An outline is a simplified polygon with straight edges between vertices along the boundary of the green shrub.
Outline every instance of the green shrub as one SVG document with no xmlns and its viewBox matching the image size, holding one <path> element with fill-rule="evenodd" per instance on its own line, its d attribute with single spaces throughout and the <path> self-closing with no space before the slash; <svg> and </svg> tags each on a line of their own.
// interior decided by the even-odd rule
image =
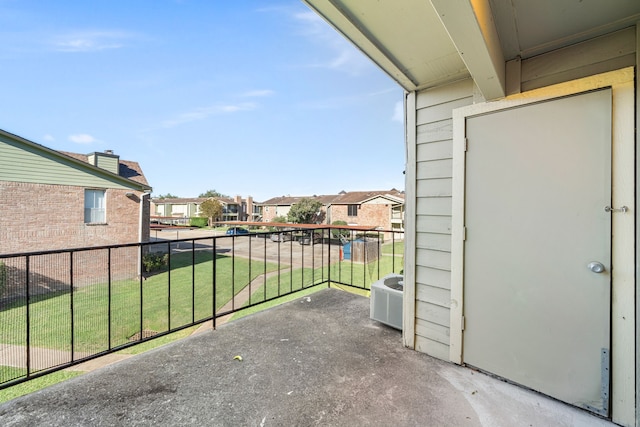
<svg viewBox="0 0 640 427">
<path fill-rule="evenodd" d="M 339 238 L 340 236 L 344 237 L 348 239 L 350 236 L 350 231 L 348 230 L 343 230 L 332 229 L 331 234 L 333 238 Z M 348 222 L 341 220 L 337 220 L 332 222 L 332 225 L 339 226 L 348 226 Z"/>
<path fill-rule="evenodd" d="M 1 297 L 6 288 L 7 284 L 7 269 L 6 265 L 2 262 L 0 262 L 0 295 Z"/>
<path fill-rule="evenodd" d="M 143 256 L 142 262 L 144 267 L 144 272 L 152 272 L 164 269 L 168 264 L 169 257 L 168 254 L 158 253 L 150 253 Z"/>
<path fill-rule="evenodd" d="M 193 227 L 197 227 L 202 228 L 208 226 L 208 218 L 204 217 L 191 217 L 190 220 L 190 226 Z"/>
<path fill-rule="evenodd" d="M 284 216 L 277 216 L 273 218 L 271 222 L 276 223 L 287 223 L 287 218 Z M 268 230 L 272 232 L 278 231 L 278 229 L 279 227 L 270 226 L 269 228 L 268 226 Z"/>
</svg>

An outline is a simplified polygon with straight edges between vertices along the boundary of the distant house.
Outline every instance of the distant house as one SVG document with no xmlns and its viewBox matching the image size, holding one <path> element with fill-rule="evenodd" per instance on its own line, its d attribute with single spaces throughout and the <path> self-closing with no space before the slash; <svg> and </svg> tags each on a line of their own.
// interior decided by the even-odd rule
<svg viewBox="0 0 640 427">
<path fill-rule="evenodd" d="M 201 203 L 208 199 L 205 198 L 151 198 L 151 220 L 155 222 L 167 223 L 171 223 L 175 224 L 187 221 L 191 217 L 198 217 L 200 214 L 200 207 Z"/>
<path fill-rule="evenodd" d="M 122 160 L 110 151 L 81 154 L 60 152 L 4 131 L 0 130 L 0 250 L 2 254 L 127 243 L 149 240 L 149 194 L 151 189 L 137 162 Z"/>
<path fill-rule="evenodd" d="M 272 198 L 259 204 L 262 211 L 262 222 L 274 222 L 274 219 L 278 217 L 284 217 L 286 218 L 289 211 L 294 204 L 299 203 L 302 199 L 306 198 L 323 201 L 323 207 L 322 209 L 326 211 L 326 204 L 328 203 L 336 197 L 335 195 L 323 196 L 281 196 Z"/>
<path fill-rule="evenodd" d="M 187 223 L 189 218 L 194 217 L 199 217 L 201 212 L 200 205 L 210 198 L 152 198 L 151 203 L 152 220 L 159 222 L 178 224 Z M 221 203 L 223 209 L 221 221 L 250 221 L 257 220 L 259 214 L 255 209 L 253 198 L 250 196 L 244 199 L 239 195 L 234 198 L 222 197 L 213 198 Z"/>
<path fill-rule="evenodd" d="M 345 221 L 348 225 L 371 226 L 386 230 L 402 232 L 404 216 L 404 193 L 392 188 L 391 190 L 342 192 L 336 195 L 327 195 L 302 197 L 298 196 L 294 197 L 290 196 L 275 197 L 259 204 L 262 210 L 262 217 L 264 222 L 272 222 L 277 217 L 286 217 L 292 206 L 305 198 L 317 200 L 323 204 L 321 210 L 326 214 L 323 223 L 330 224 L 336 221 Z"/>
<path fill-rule="evenodd" d="M 350 225 L 374 225 L 382 229 L 399 232 L 403 232 L 404 206 L 404 193 L 393 189 L 389 191 L 367 191 L 343 192 L 333 199 L 327 207 L 327 223 L 341 220 L 346 222 Z"/>
</svg>

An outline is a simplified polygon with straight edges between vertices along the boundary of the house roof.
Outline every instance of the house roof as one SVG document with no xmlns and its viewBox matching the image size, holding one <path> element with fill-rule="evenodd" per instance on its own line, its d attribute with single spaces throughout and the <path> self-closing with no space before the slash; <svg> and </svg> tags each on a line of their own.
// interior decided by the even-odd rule
<svg viewBox="0 0 640 427">
<path fill-rule="evenodd" d="M 285 206 L 289 206 L 299 202 L 305 198 L 315 199 L 314 200 L 318 197 L 316 196 L 282 196 L 278 197 L 271 198 L 259 204 L 262 205 L 270 205 Z"/>
<path fill-rule="evenodd" d="M 191 203 L 200 204 L 211 198 L 202 198 L 152 198 L 151 202 L 155 204 L 186 204 Z M 233 204 L 237 204 L 237 202 L 231 198 L 219 197 L 214 197 L 213 199 L 218 200 L 222 204 L 229 205 Z"/>
<path fill-rule="evenodd" d="M 340 204 L 359 204 L 380 196 L 388 198 L 393 201 L 400 203 L 404 202 L 404 193 L 392 188 L 391 190 L 371 191 L 357 191 L 349 192 L 341 191 L 338 195 L 290 196 L 283 196 L 273 198 L 258 204 L 263 205 L 290 206 L 299 202 L 303 199 L 307 198 L 320 201 L 323 205 Z"/>
<path fill-rule="evenodd" d="M 404 194 L 398 190 L 392 189 L 393 190 L 373 191 L 361 191 L 347 192 L 336 197 L 330 204 L 361 204 L 377 197 L 383 197 L 397 203 L 404 203 Z"/>
<path fill-rule="evenodd" d="M 0 130 L 1 135 L 35 150 L 45 153 L 50 156 L 68 160 L 90 170 L 94 173 L 111 177 L 126 182 L 128 186 L 136 187 L 142 191 L 147 191 L 151 190 L 151 186 L 147 182 L 138 163 L 130 161 L 120 161 L 120 171 L 125 174 L 116 174 L 102 168 L 95 166 L 88 162 L 88 156 L 82 154 L 66 152 L 55 150 L 6 131 Z"/>
<path fill-rule="evenodd" d="M 590 1 L 526 0 L 481 0 L 475 1 L 425 0 L 364 1 L 344 0 L 302 0 L 368 56 L 406 90 L 413 91 L 441 85 L 471 76 L 485 98 L 489 100 L 504 97 L 506 92 L 505 66 L 507 61 L 529 58 L 634 25 L 640 18 L 640 2 L 627 0 Z"/>
<path fill-rule="evenodd" d="M 138 162 L 126 160 L 119 159 L 119 176 L 123 177 L 147 186 L 149 185 L 146 179 Z M 89 164 L 89 155 L 82 154 L 69 152 L 59 151 L 61 153 L 67 156 L 84 162 Z"/>
<path fill-rule="evenodd" d="M 194 203 L 199 204 L 208 199 L 206 198 L 152 198 L 150 202 L 157 204 L 183 204 Z"/>
</svg>

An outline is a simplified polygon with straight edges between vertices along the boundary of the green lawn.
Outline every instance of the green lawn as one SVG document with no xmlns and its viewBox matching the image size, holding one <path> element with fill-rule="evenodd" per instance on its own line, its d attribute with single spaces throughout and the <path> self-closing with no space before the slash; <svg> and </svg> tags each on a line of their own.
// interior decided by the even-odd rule
<svg viewBox="0 0 640 427">
<path fill-rule="evenodd" d="M 383 254 L 387 254 L 391 255 L 391 254 L 395 253 L 396 256 L 400 256 L 404 255 L 404 241 L 394 241 L 396 242 L 391 242 L 381 245 L 381 250 Z"/>
<path fill-rule="evenodd" d="M 386 251 L 385 247 L 391 248 L 391 244 L 382 245 L 382 256 L 378 259 L 367 264 L 357 263 L 345 260 L 331 266 L 330 273 L 328 267 L 321 267 L 314 270 L 310 269 L 301 269 L 274 275 L 268 278 L 265 286 L 261 286 L 252 291 L 251 305 L 296 291 L 300 291 L 294 294 L 288 295 L 243 310 L 233 315 L 234 320 L 245 316 L 310 294 L 326 288 L 327 284 L 313 286 L 313 284 L 326 280 L 331 276 L 332 286 L 365 296 L 369 296 L 369 291 L 371 284 L 391 272 L 400 273 L 403 267 L 402 259 L 398 257 L 398 251 L 393 258 L 391 250 Z M 346 283 L 357 287 L 339 285 L 334 282 Z M 248 300 L 243 306 L 250 305 Z"/>
<path fill-rule="evenodd" d="M 75 352 L 99 352 L 109 348 L 109 314 L 111 319 L 111 348 L 127 343 L 131 336 L 143 329 L 161 332 L 212 316 L 213 306 L 213 261 L 211 252 L 201 251 L 195 253 L 195 265 L 191 267 L 191 253 L 171 255 L 171 271 L 150 276 L 144 281 L 132 280 L 112 282 L 110 302 L 107 284 L 86 286 L 73 291 L 73 295 L 65 293 L 52 297 L 48 295 L 34 298 L 29 308 L 31 346 L 70 351 L 72 338 Z M 262 262 L 217 255 L 216 266 L 216 308 L 219 309 L 254 278 L 263 273 L 278 268 L 275 264 L 266 265 Z M 26 341 L 26 305 L 16 305 L 0 312 L 0 343 L 24 345 Z M 73 338 L 70 332 L 73 319 Z M 70 308 L 73 303 L 73 317 Z"/>
<path fill-rule="evenodd" d="M 71 371 L 58 371 L 5 389 L 0 390 L 0 403 L 5 402 L 10 400 L 33 392 L 68 379 L 81 375 L 83 372 Z M 11 368 L 5 367 L 0 367 L 0 378 L 15 378 L 23 376 L 26 374 L 26 369 Z"/>
</svg>

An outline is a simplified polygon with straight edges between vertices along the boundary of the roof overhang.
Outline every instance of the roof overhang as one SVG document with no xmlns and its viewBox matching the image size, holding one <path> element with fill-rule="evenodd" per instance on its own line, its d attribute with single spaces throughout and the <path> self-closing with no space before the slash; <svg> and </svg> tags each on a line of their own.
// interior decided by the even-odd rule
<svg viewBox="0 0 640 427">
<path fill-rule="evenodd" d="M 570 2 L 551 0 L 389 0 L 375 1 L 347 0 L 302 0 L 355 45 L 408 92 L 441 85 L 471 76 L 482 95 L 488 100 L 505 97 L 505 62 L 519 58 L 523 59 L 551 51 L 633 25 L 640 20 L 640 2 L 627 0 L 615 0 L 583 2 Z"/>
</svg>

